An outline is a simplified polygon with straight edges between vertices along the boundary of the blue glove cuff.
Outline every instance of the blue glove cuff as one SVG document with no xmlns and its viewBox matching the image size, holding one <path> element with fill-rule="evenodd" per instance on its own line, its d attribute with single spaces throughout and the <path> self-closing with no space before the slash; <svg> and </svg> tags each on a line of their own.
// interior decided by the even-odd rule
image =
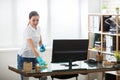
<svg viewBox="0 0 120 80">
<path fill-rule="evenodd" d="M 44 45 L 42 44 L 40 47 L 40 52 L 44 52 L 46 50 Z"/>
<path fill-rule="evenodd" d="M 38 62 L 42 62 L 43 61 L 41 57 L 40 56 L 36 57 L 36 58 Z"/>
<path fill-rule="evenodd" d="M 36 58 L 40 66 L 43 66 L 41 65 L 45 66 L 46 64 L 46 62 L 39 56 L 37 57 Z"/>
</svg>

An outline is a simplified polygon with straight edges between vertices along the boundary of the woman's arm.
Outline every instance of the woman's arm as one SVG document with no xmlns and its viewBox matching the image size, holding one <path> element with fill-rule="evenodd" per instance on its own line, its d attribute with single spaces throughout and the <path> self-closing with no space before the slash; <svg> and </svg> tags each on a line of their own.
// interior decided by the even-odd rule
<svg viewBox="0 0 120 80">
<path fill-rule="evenodd" d="M 40 35 L 39 47 L 41 44 L 42 46 L 42 36 Z"/>
<path fill-rule="evenodd" d="M 37 57 L 39 56 L 39 54 L 36 48 L 35 47 L 33 42 L 32 39 L 27 39 L 27 41 L 34 54 L 36 58 Z"/>
<path fill-rule="evenodd" d="M 46 62 L 40 57 L 38 52 L 36 48 L 35 49 L 34 44 L 32 40 L 33 39 L 27 39 L 27 41 L 35 56 L 39 64 L 39 65 L 43 65 L 46 66 Z"/>
<path fill-rule="evenodd" d="M 39 46 L 40 50 L 39 48 L 40 52 L 44 52 L 45 51 L 45 47 L 42 42 L 42 38 L 40 34 L 40 37 Z"/>
</svg>

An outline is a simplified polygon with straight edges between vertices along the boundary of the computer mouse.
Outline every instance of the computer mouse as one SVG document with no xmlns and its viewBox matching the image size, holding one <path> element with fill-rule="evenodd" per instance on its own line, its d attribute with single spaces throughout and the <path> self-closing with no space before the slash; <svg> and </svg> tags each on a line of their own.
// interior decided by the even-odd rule
<svg viewBox="0 0 120 80">
<path fill-rule="evenodd" d="M 95 63 L 97 61 L 93 59 L 89 59 L 88 62 L 89 63 Z"/>
<path fill-rule="evenodd" d="M 91 58 L 85 61 L 85 62 L 89 64 L 94 64 L 98 62 L 94 59 L 92 58 Z"/>
</svg>

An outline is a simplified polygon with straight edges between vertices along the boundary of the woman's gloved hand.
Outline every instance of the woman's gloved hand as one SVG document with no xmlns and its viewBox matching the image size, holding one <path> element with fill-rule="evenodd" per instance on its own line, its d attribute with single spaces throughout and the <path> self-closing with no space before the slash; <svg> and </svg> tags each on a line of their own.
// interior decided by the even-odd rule
<svg viewBox="0 0 120 80">
<path fill-rule="evenodd" d="M 46 50 L 44 45 L 42 44 L 40 47 L 40 52 L 45 52 L 45 50 Z"/>
<path fill-rule="evenodd" d="M 39 56 L 37 57 L 36 58 L 40 66 L 46 66 L 46 62 Z"/>
</svg>

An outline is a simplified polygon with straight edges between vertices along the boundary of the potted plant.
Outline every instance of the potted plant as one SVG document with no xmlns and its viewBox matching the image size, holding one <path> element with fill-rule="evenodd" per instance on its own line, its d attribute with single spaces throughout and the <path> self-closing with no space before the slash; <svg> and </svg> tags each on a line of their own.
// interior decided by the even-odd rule
<svg viewBox="0 0 120 80">
<path fill-rule="evenodd" d="M 108 6 L 104 5 L 102 7 L 102 13 L 107 13 L 107 7 Z"/>
<path fill-rule="evenodd" d="M 103 4 L 102 9 L 107 9 L 107 7 L 108 6 L 104 5 Z"/>
<path fill-rule="evenodd" d="M 116 59 L 118 64 L 120 64 L 120 52 L 119 51 L 115 51 L 114 55 Z"/>
<path fill-rule="evenodd" d="M 119 14 L 119 7 L 116 7 L 115 9 L 117 14 Z"/>
</svg>

